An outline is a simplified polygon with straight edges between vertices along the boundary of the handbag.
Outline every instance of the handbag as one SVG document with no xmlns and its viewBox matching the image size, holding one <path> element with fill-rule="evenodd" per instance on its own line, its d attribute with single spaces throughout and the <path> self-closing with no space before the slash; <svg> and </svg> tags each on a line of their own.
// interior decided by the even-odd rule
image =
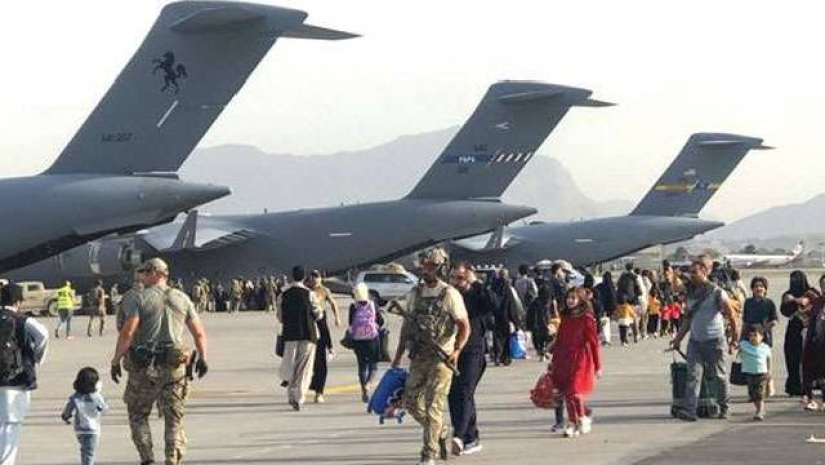
<svg viewBox="0 0 825 465">
<path fill-rule="evenodd" d="M 748 384 L 747 380 L 747 376 L 742 371 L 742 365 L 740 356 L 738 354 L 735 360 L 731 366 L 730 378 L 729 380 L 731 385 L 741 386 L 745 386 Z"/>
<path fill-rule="evenodd" d="M 350 350 L 354 350 L 355 345 L 354 340 L 353 340 L 349 329 L 347 329 L 344 334 L 344 337 L 341 339 L 340 344 L 343 347 Z"/>
<path fill-rule="evenodd" d="M 275 352 L 276 356 L 281 357 L 283 357 L 285 348 L 285 342 L 283 338 L 282 334 L 278 334 L 276 338 L 275 348 Z"/>
</svg>

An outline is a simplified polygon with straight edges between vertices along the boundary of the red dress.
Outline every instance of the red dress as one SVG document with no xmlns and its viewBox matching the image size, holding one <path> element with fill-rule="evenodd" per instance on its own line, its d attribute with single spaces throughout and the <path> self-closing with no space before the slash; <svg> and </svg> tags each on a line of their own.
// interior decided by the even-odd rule
<svg viewBox="0 0 825 465">
<path fill-rule="evenodd" d="M 589 394 L 593 389 L 595 381 L 595 372 L 601 369 L 600 350 L 597 321 L 590 312 L 577 316 L 567 316 L 563 318 L 558 331 L 557 340 L 553 349 L 553 361 L 552 366 L 553 380 L 558 389 L 566 395 Z"/>
</svg>

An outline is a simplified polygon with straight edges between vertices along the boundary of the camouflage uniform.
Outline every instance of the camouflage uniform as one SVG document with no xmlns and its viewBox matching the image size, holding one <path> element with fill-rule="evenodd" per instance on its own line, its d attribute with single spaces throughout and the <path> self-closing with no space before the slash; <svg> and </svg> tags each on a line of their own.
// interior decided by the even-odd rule
<svg viewBox="0 0 825 465">
<path fill-rule="evenodd" d="M 440 280 L 434 288 L 428 288 L 424 283 L 412 291 L 408 297 L 408 310 L 402 332 L 408 343 L 410 359 L 409 375 L 405 388 L 404 403 L 408 413 L 424 427 L 422 459 L 436 459 L 449 434 L 446 419 L 447 405 L 447 397 L 452 381 L 453 371 L 443 362 L 453 352 L 457 331 L 456 320 L 467 318 L 462 298 L 456 289 Z"/>
<path fill-rule="evenodd" d="M 182 463 L 187 443 L 183 422 L 186 401 L 188 397 L 188 382 L 186 376 L 186 363 L 190 355 L 182 343 L 183 332 L 188 321 L 199 318 L 193 304 L 186 294 L 176 289 L 162 290 L 156 287 L 149 287 L 128 301 L 125 297 L 127 318 L 136 315 L 141 316 L 140 325 L 131 349 L 124 362 L 124 367 L 129 375 L 124 395 L 132 437 L 142 462 L 151 463 L 154 459 L 153 446 L 149 418 L 153 405 L 157 403 L 162 412 L 165 423 L 165 456 L 167 465 L 176 465 Z M 141 363 L 141 352 L 145 348 L 153 354 L 149 363 Z M 153 322 L 150 317 L 156 315 Z"/>
</svg>

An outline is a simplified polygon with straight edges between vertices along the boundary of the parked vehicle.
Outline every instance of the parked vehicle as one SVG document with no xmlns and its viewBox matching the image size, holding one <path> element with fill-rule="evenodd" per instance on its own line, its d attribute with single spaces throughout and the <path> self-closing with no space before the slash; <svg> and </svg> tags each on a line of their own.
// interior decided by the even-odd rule
<svg viewBox="0 0 825 465">
<path fill-rule="evenodd" d="M 57 315 L 57 289 L 47 289 L 43 282 L 35 281 L 23 281 L 15 283 L 22 287 L 23 291 L 24 301 L 20 309 L 21 313 L 28 313 L 41 316 L 52 316 Z M 82 299 L 79 295 L 75 297 L 75 308 L 81 307 Z"/>
</svg>

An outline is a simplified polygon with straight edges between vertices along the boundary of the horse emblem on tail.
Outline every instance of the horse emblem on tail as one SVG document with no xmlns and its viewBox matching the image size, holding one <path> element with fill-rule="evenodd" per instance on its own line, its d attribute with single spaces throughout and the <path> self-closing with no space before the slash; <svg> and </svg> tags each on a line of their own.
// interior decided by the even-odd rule
<svg viewBox="0 0 825 465">
<path fill-rule="evenodd" d="M 188 78 L 186 66 L 181 63 L 177 63 L 173 52 L 168 51 L 159 59 L 155 59 L 151 62 L 156 65 L 152 73 L 155 75 L 161 70 L 164 74 L 164 86 L 160 89 L 162 93 L 170 90 L 174 91 L 174 94 L 178 94 L 180 90 L 180 86 L 178 80 Z"/>
</svg>

